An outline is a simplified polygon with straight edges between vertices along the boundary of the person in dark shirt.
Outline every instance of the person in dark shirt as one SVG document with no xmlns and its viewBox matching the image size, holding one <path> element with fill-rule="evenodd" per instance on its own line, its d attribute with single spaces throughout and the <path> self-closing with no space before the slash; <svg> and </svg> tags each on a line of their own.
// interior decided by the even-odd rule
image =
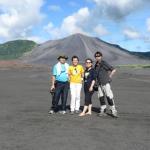
<svg viewBox="0 0 150 150">
<path fill-rule="evenodd" d="M 96 76 L 96 72 L 94 68 L 92 68 L 92 65 L 93 61 L 89 58 L 85 60 L 86 70 L 85 68 L 84 77 L 84 87 L 85 99 L 85 103 L 83 111 L 78 115 L 80 116 L 91 115 L 92 113 L 92 96 L 94 92 L 93 89 L 94 83 L 95 85 Z"/>
<path fill-rule="evenodd" d="M 95 56 L 96 61 L 95 68 L 97 75 L 97 81 L 99 85 L 98 90 L 98 97 L 100 101 L 101 106 L 99 116 L 104 116 L 106 115 L 105 111 L 106 113 L 106 105 L 105 98 L 106 96 L 107 100 L 109 106 L 112 113 L 112 116 L 117 117 L 117 111 L 115 106 L 113 93 L 111 89 L 110 83 L 112 79 L 112 77 L 116 71 L 117 70 L 106 62 L 107 61 L 102 60 L 102 56 L 103 56 L 101 52 L 97 51 L 99 52 L 96 52 L 94 56 Z"/>
</svg>

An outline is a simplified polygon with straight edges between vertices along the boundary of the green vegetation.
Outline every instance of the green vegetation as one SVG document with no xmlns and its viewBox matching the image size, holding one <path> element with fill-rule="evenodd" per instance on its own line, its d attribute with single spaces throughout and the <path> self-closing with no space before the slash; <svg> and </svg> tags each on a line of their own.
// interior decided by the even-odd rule
<svg viewBox="0 0 150 150">
<path fill-rule="evenodd" d="M 133 54 L 141 58 L 148 59 L 149 61 L 150 57 L 150 52 L 131 52 L 131 54 Z"/>
<path fill-rule="evenodd" d="M 115 67 L 122 68 L 137 68 L 135 69 L 142 68 L 150 68 L 150 64 L 131 64 L 127 65 L 119 65 Z"/>
<path fill-rule="evenodd" d="M 23 55 L 26 52 L 28 52 L 32 50 L 37 44 L 35 42 L 27 40 L 16 40 L 14 41 L 10 41 L 3 44 L 0 44 L 0 60 L 3 60 L 16 59 Z"/>
</svg>

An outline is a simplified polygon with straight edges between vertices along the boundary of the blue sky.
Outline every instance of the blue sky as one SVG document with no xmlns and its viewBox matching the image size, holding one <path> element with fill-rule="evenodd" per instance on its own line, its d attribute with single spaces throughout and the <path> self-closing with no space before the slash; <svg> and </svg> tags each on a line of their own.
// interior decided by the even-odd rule
<svg viewBox="0 0 150 150">
<path fill-rule="evenodd" d="M 97 37 L 105 41 L 110 43 L 117 44 L 126 49 L 132 51 L 150 51 L 150 12 L 149 8 L 150 4 L 150 0 L 120 0 L 122 1 L 114 0 L 61 0 L 58 1 L 54 0 L 14 0 L 0 0 L 0 43 L 12 40 L 19 39 L 26 39 L 33 40 L 39 43 L 44 42 L 48 40 L 59 39 L 75 33 L 82 33 L 86 35 Z"/>
</svg>

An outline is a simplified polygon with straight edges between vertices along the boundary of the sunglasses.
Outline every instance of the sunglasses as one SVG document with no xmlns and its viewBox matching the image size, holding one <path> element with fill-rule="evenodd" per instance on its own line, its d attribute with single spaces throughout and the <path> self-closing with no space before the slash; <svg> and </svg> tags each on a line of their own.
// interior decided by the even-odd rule
<svg viewBox="0 0 150 150">
<path fill-rule="evenodd" d="M 76 73 L 78 73 L 76 68 L 74 69 Z"/>
<path fill-rule="evenodd" d="M 95 57 L 102 57 L 100 55 L 96 55 Z"/>
<path fill-rule="evenodd" d="M 85 62 L 88 64 L 93 63 L 91 62 Z"/>
</svg>

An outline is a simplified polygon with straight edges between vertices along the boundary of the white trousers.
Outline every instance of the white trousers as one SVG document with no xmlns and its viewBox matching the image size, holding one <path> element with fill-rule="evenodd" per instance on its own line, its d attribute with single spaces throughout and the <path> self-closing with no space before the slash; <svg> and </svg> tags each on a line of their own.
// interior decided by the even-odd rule
<svg viewBox="0 0 150 150">
<path fill-rule="evenodd" d="M 71 100 L 70 107 L 71 111 L 76 111 L 74 110 L 78 111 L 80 107 L 80 98 L 81 92 L 82 84 L 78 83 L 70 83 L 71 98 Z"/>
</svg>

